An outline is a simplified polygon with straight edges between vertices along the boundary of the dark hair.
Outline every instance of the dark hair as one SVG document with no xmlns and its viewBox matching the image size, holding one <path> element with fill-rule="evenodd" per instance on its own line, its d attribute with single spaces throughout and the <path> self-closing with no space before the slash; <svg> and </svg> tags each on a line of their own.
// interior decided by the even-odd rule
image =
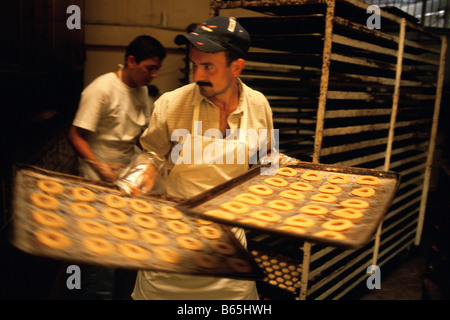
<svg viewBox="0 0 450 320">
<path fill-rule="evenodd" d="M 125 57 L 125 61 L 128 56 L 134 56 L 138 64 L 143 60 L 157 57 L 162 61 L 166 56 L 166 51 L 159 41 L 152 37 L 145 35 L 141 35 L 134 39 L 128 46 L 126 50 Z"/>
<path fill-rule="evenodd" d="M 232 51 L 228 50 L 226 52 L 225 50 L 227 66 L 230 66 L 232 62 L 238 59 L 242 58 L 240 55 Z"/>
</svg>

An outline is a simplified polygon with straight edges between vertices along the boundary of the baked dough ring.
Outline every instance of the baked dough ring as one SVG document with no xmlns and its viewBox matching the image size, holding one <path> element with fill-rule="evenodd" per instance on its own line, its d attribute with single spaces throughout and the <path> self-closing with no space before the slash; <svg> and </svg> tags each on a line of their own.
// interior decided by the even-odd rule
<svg viewBox="0 0 450 320">
<path fill-rule="evenodd" d="M 311 200 L 322 202 L 329 203 L 335 202 L 337 199 L 336 197 L 330 194 L 325 194 L 319 193 L 321 194 L 315 194 L 311 196 Z"/>
<path fill-rule="evenodd" d="M 181 259 L 180 255 L 175 251 L 171 249 L 163 247 L 157 247 L 153 249 L 154 254 L 161 260 L 165 262 L 172 263 L 179 263 Z"/>
<path fill-rule="evenodd" d="M 245 204 L 235 201 L 231 201 L 233 202 L 227 202 L 220 205 L 221 208 L 227 211 L 238 214 L 244 214 L 248 212 L 249 211 L 249 207 Z"/>
<path fill-rule="evenodd" d="M 152 229 L 156 228 L 158 224 L 156 220 L 152 217 L 148 215 L 142 214 L 137 214 L 132 216 L 133 221 L 139 226 L 148 229 Z"/>
<path fill-rule="evenodd" d="M 263 203 L 263 199 L 254 194 L 250 193 L 242 193 L 244 194 L 237 195 L 235 198 L 236 201 L 239 201 L 247 204 L 254 205 L 258 205 Z"/>
<path fill-rule="evenodd" d="M 304 234 L 306 232 L 305 229 L 306 228 L 297 227 L 286 225 L 278 228 L 278 230 L 286 231 L 291 233 Z"/>
<path fill-rule="evenodd" d="M 178 220 L 171 220 L 166 222 L 167 226 L 170 230 L 179 234 L 189 234 L 191 231 L 190 227 L 185 223 Z"/>
<path fill-rule="evenodd" d="M 98 210 L 92 206 L 85 203 L 75 202 L 74 202 L 70 204 L 70 207 L 74 213 L 78 216 L 86 218 L 93 218 L 98 216 Z"/>
<path fill-rule="evenodd" d="M 235 215 L 230 212 L 224 210 L 216 209 L 212 209 L 214 210 L 209 210 L 203 213 L 206 215 L 215 217 L 227 220 L 233 220 L 235 217 Z"/>
<path fill-rule="evenodd" d="M 303 182 L 297 181 L 299 182 L 296 182 L 292 183 L 288 186 L 292 189 L 299 191 L 308 191 L 313 190 L 313 186 L 310 184 Z"/>
<path fill-rule="evenodd" d="M 372 176 L 360 176 L 356 181 L 356 183 L 360 184 L 369 185 L 377 185 L 380 183 L 380 179 L 378 177 Z"/>
<path fill-rule="evenodd" d="M 57 199 L 51 196 L 45 194 L 37 193 L 31 193 L 30 195 L 30 199 L 32 203 L 39 207 L 43 209 L 51 210 L 55 210 L 59 208 L 59 203 Z"/>
<path fill-rule="evenodd" d="M 49 227 L 56 228 L 64 228 L 67 224 L 66 220 L 64 219 L 60 216 L 54 213 L 46 211 L 38 210 L 32 210 L 32 215 L 35 221 L 42 225 Z"/>
<path fill-rule="evenodd" d="M 79 201 L 90 202 L 94 200 L 95 200 L 96 196 L 95 193 L 90 190 L 87 189 L 82 187 L 74 187 L 72 190 L 72 194 L 75 199 Z"/>
<path fill-rule="evenodd" d="M 357 209 L 351 208 L 346 208 L 337 210 L 331 212 L 332 215 L 342 218 L 347 219 L 358 219 L 362 217 L 363 215 L 361 211 Z"/>
<path fill-rule="evenodd" d="M 238 221 L 246 225 L 252 225 L 261 227 L 265 227 L 267 224 L 267 223 L 260 220 L 253 219 L 249 218 L 245 219 Z"/>
<path fill-rule="evenodd" d="M 282 178 L 278 177 L 272 177 L 264 180 L 264 182 L 270 185 L 278 187 L 283 187 L 288 185 L 288 182 Z"/>
<path fill-rule="evenodd" d="M 109 194 L 105 196 L 105 202 L 109 207 L 117 209 L 121 209 L 126 207 L 128 203 L 127 202 L 123 197 L 116 195 L 113 194 Z"/>
<path fill-rule="evenodd" d="M 132 209 L 140 213 L 149 213 L 153 212 L 153 206 L 149 203 L 145 201 L 138 199 L 132 199 L 129 204 Z"/>
<path fill-rule="evenodd" d="M 256 219 L 268 222 L 276 222 L 280 220 L 281 218 L 282 217 L 278 214 L 267 210 L 259 210 L 252 213 L 251 216 L 252 217 Z"/>
<path fill-rule="evenodd" d="M 200 226 L 198 229 L 199 233 L 203 236 L 208 239 L 219 239 L 222 235 L 222 231 L 219 229 L 215 227 L 211 226 Z"/>
<path fill-rule="evenodd" d="M 106 226 L 98 222 L 90 220 L 81 220 L 77 222 L 77 223 L 80 229 L 85 232 L 94 235 L 101 236 L 105 236 L 108 232 Z"/>
<path fill-rule="evenodd" d="M 371 197 L 375 194 L 375 190 L 373 188 L 367 187 L 360 187 L 362 188 L 353 189 L 351 192 L 353 195 L 362 197 L 366 198 Z"/>
<path fill-rule="evenodd" d="M 107 255 L 111 254 L 115 251 L 115 247 L 109 242 L 101 238 L 97 238 L 91 237 L 93 238 L 86 238 L 82 240 L 84 247 L 89 250 L 99 255 Z"/>
<path fill-rule="evenodd" d="M 334 231 L 328 230 L 325 230 L 312 234 L 319 237 L 334 238 L 332 239 L 342 240 L 346 238 L 342 233 Z"/>
<path fill-rule="evenodd" d="M 224 242 L 217 241 L 210 243 L 211 248 L 215 251 L 221 254 L 227 255 L 231 255 L 235 253 L 236 253 L 236 248 L 232 245 L 228 243 Z"/>
<path fill-rule="evenodd" d="M 333 219 L 335 220 L 330 220 L 322 224 L 321 227 L 326 230 L 335 231 L 343 231 L 353 227 L 353 223 L 349 220 L 343 219 Z"/>
<path fill-rule="evenodd" d="M 214 257 L 206 254 L 204 253 L 196 253 L 194 256 L 194 260 L 197 265 L 203 268 L 211 269 L 216 268 L 218 264 L 218 260 Z"/>
<path fill-rule="evenodd" d="M 327 184 L 325 185 L 321 185 L 323 186 L 319 187 L 318 191 L 322 193 L 333 194 L 337 194 L 341 192 L 342 192 L 342 188 L 338 186 L 331 184 Z"/>
<path fill-rule="evenodd" d="M 119 210 L 112 208 L 106 208 L 102 210 L 102 213 L 103 217 L 107 219 L 108 221 L 119 224 L 123 224 L 127 222 L 128 220 L 128 215 L 123 212 Z"/>
<path fill-rule="evenodd" d="M 321 173 L 313 171 L 310 171 L 303 173 L 301 177 L 306 180 L 311 181 L 321 181 L 323 179 L 323 175 Z"/>
<path fill-rule="evenodd" d="M 317 205 L 307 205 L 300 208 L 300 212 L 302 213 L 316 215 L 320 215 L 328 213 L 328 209 L 327 209 L 324 207 Z"/>
<path fill-rule="evenodd" d="M 338 184 L 344 184 L 348 183 L 350 179 L 349 178 L 347 175 L 343 174 L 334 174 L 330 176 L 329 176 L 327 180 L 328 182 Z"/>
<path fill-rule="evenodd" d="M 302 200 L 306 197 L 303 194 L 297 191 L 293 190 L 285 190 L 281 192 L 280 193 L 279 195 L 284 198 L 295 200 Z"/>
<path fill-rule="evenodd" d="M 56 249 L 63 249 L 71 247 L 73 243 L 72 242 L 68 237 L 59 232 L 53 230 L 49 230 L 39 229 L 35 231 L 35 235 L 36 239 L 45 245 L 51 248 Z"/>
<path fill-rule="evenodd" d="M 283 200 L 274 200 L 267 203 L 267 207 L 270 208 L 282 211 L 288 211 L 294 209 L 294 205 L 293 204 Z"/>
<path fill-rule="evenodd" d="M 297 175 L 297 171 L 295 169 L 288 167 L 281 167 L 283 168 L 279 168 L 276 173 L 285 176 L 292 177 L 296 175 Z"/>
<path fill-rule="evenodd" d="M 289 226 L 300 227 L 306 228 L 315 225 L 315 221 L 309 218 L 298 215 L 294 216 L 292 216 L 288 218 L 285 219 L 284 224 Z"/>
<path fill-rule="evenodd" d="M 203 247 L 203 245 L 201 241 L 197 239 L 190 237 L 185 236 L 181 236 L 176 239 L 179 245 L 183 248 L 191 250 L 201 250 Z"/>
<path fill-rule="evenodd" d="M 151 244 L 158 245 L 163 245 L 168 244 L 168 240 L 166 236 L 161 233 L 155 231 L 145 230 L 140 233 L 142 239 L 147 242 Z"/>
<path fill-rule="evenodd" d="M 227 257 L 226 262 L 231 268 L 234 271 L 242 273 L 250 272 L 252 269 L 251 265 L 247 261 L 237 258 L 228 258 Z"/>
<path fill-rule="evenodd" d="M 47 193 L 52 194 L 58 194 L 62 192 L 63 192 L 64 188 L 61 184 L 55 181 L 47 180 L 38 180 L 37 185 L 41 190 Z"/>
<path fill-rule="evenodd" d="M 262 195 L 264 196 L 273 194 L 273 190 L 269 187 L 264 185 L 253 185 L 248 188 L 248 191 L 257 195 Z"/>
<path fill-rule="evenodd" d="M 128 227 L 120 225 L 110 225 L 109 228 L 110 233 L 116 237 L 123 240 L 134 240 L 138 238 L 138 235 L 136 231 Z"/>
<path fill-rule="evenodd" d="M 356 199 L 348 199 L 341 202 L 340 203 L 341 206 L 350 208 L 361 209 L 367 208 L 370 206 L 368 202 L 362 200 Z"/>
<path fill-rule="evenodd" d="M 163 206 L 161 209 L 161 213 L 163 216 L 164 217 L 168 219 L 180 219 L 183 217 L 183 213 L 173 207 L 169 206 Z"/>
<path fill-rule="evenodd" d="M 151 256 L 150 252 L 136 245 L 128 243 L 119 243 L 117 246 L 120 253 L 125 256 L 131 259 L 136 260 L 142 261 L 143 260 L 148 260 Z"/>
</svg>

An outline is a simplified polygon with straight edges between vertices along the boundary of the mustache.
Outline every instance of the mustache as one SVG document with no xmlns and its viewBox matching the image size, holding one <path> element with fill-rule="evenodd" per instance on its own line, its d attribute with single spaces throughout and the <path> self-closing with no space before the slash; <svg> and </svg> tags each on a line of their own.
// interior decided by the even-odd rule
<svg viewBox="0 0 450 320">
<path fill-rule="evenodd" d="M 196 82 L 198 86 L 208 86 L 212 87 L 212 83 L 205 81 L 198 81 Z"/>
</svg>

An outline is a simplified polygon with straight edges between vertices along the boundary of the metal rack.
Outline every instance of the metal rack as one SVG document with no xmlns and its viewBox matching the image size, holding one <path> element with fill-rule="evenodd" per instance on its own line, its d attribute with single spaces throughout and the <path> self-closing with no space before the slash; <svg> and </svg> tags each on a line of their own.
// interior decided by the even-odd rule
<svg viewBox="0 0 450 320">
<path fill-rule="evenodd" d="M 322 246 L 308 242 L 296 243 L 266 235 L 249 233 L 249 244 L 255 246 L 254 256 L 266 255 L 263 250 L 275 252 L 281 248 L 293 248 L 289 252 L 283 251 L 285 255 L 297 259 L 302 271 L 299 285 L 290 293 L 297 299 L 339 299 L 367 278 L 367 268 L 371 265 L 381 266 L 408 247 L 420 244 L 435 147 L 445 69 L 446 38 L 432 33 L 397 12 L 381 10 L 378 17 L 371 11 L 367 12 L 368 4 L 358 0 L 308 0 L 286 1 L 264 0 L 256 1 L 221 1 L 211 0 L 211 15 L 226 15 L 225 9 L 245 8 L 262 14 L 256 17 L 236 17 L 252 36 L 252 46 L 243 78 L 245 83 L 265 94 L 273 109 L 275 127 L 280 130 L 280 151 L 304 161 L 394 171 L 401 174 L 402 182 L 390 209 L 372 241 L 360 250 L 346 250 Z M 380 18 L 380 29 L 369 29 L 368 19 Z"/>
</svg>

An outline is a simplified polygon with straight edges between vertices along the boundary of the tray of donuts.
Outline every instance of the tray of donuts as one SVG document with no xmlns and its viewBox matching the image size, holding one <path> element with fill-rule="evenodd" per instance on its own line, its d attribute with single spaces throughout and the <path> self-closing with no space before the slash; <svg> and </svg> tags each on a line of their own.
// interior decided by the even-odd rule
<svg viewBox="0 0 450 320">
<path fill-rule="evenodd" d="M 389 207 L 398 188 L 400 177 L 397 173 L 350 167 L 342 167 L 304 162 L 299 162 L 294 165 L 276 168 L 257 167 L 240 176 L 181 203 L 177 207 L 189 214 L 221 223 L 301 238 L 308 241 L 346 248 L 358 248 L 369 242 Z"/>
<path fill-rule="evenodd" d="M 35 168 L 18 170 L 15 175 L 13 209 L 13 245 L 28 253 L 63 260 L 131 269 L 143 269 L 196 275 L 195 274 L 246 279 L 259 279 L 264 275 L 249 253 L 241 246 L 228 227 L 213 222 L 189 217 L 174 207 L 177 203 L 164 198 L 130 196 L 118 190 L 99 185 L 92 181 L 55 173 L 43 171 Z"/>
</svg>

